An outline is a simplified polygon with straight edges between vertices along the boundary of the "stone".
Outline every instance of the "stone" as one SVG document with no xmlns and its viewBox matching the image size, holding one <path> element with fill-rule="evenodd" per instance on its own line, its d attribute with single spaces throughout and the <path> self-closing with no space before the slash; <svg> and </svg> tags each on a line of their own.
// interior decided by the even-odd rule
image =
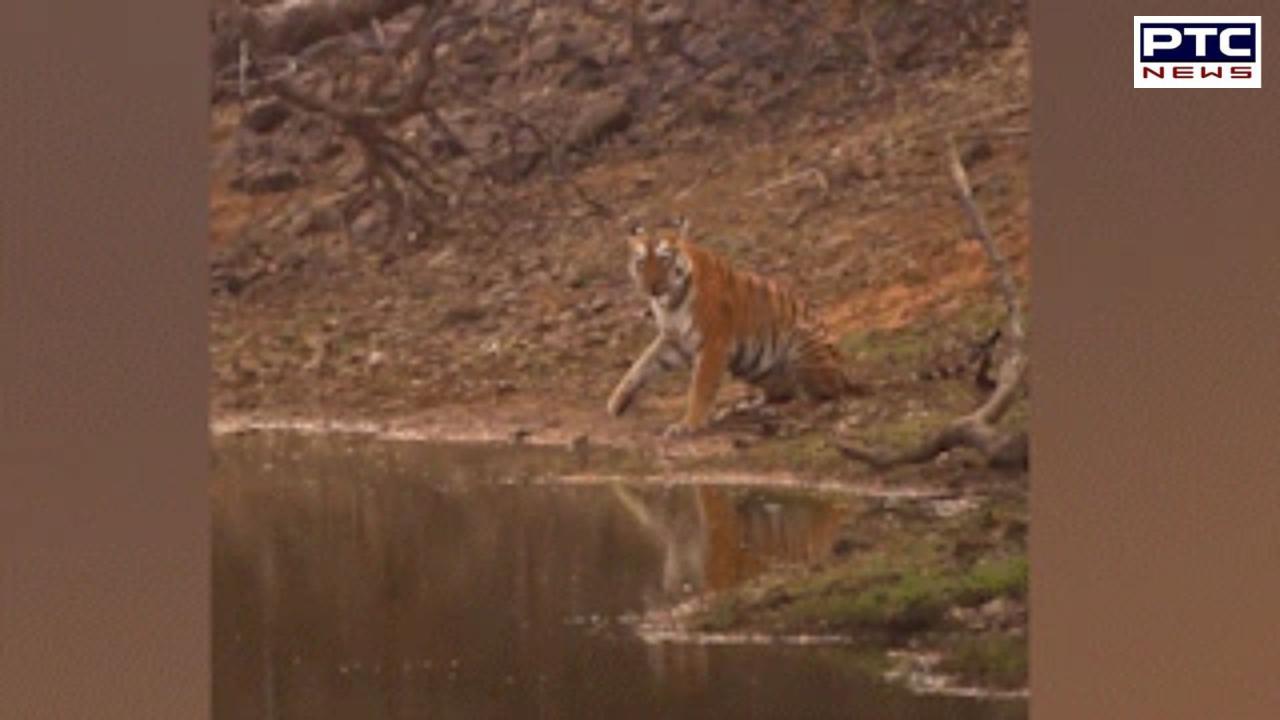
<svg viewBox="0 0 1280 720">
<path fill-rule="evenodd" d="M 526 56 L 526 62 L 534 64 L 544 64 L 554 62 L 562 58 L 566 48 L 562 39 L 557 36 L 549 35 L 536 42 L 530 47 Z"/>
<path fill-rule="evenodd" d="M 260 134 L 268 134 L 282 126 L 292 115 L 292 109 L 282 101 L 274 99 L 257 102 L 247 110 L 241 120 L 241 125 L 250 131 Z"/>
<path fill-rule="evenodd" d="M 604 92 L 584 101 L 582 108 L 572 124 L 568 137 L 570 147 L 579 148 L 597 143 L 612 134 L 627 129 L 632 119 L 632 113 L 628 99 L 624 94 L 615 92 Z"/>
<path fill-rule="evenodd" d="M 285 192 L 296 188 L 302 184 L 302 178 L 299 172 L 294 168 L 268 165 L 251 167 L 231 181 L 231 187 L 238 191 L 250 194 L 267 194 Z"/>
</svg>

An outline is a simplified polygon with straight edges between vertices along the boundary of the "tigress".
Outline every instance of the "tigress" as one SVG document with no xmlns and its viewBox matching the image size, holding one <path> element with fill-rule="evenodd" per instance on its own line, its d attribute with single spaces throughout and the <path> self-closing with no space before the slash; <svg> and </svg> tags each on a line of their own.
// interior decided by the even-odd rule
<svg viewBox="0 0 1280 720">
<path fill-rule="evenodd" d="M 694 243 L 688 236 L 688 223 L 681 223 L 680 227 L 649 232 L 637 227 L 629 236 L 630 274 L 638 289 L 647 297 L 658 327 L 658 335 L 619 382 L 607 403 L 607 411 L 614 416 L 624 413 L 642 387 L 663 371 L 693 367 L 685 418 L 666 429 L 667 437 L 687 434 L 704 429 L 716 394 L 725 371 L 761 389 L 767 402 L 783 402 L 800 395 L 820 401 L 839 397 L 855 387 L 841 367 L 840 356 L 808 306 L 795 292 L 771 279 L 733 267 L 727 259 Z"/>
</svg>

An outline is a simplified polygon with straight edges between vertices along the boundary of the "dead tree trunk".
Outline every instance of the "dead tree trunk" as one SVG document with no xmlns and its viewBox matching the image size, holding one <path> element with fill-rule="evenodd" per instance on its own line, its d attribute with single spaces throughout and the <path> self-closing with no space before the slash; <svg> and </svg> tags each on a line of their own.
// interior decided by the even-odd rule
<svg viewBox="0 0 1280 720">
<path fill-rule="evenodd" d="M 992 238 L 984 218 L 974 199 L 969 178 L 953 141 L 949 137 L 950 173 L 974 233 L 983 246 L 1003 298 L 1007 314 L 1005 336 L 1008 340 L 1007 353 L 997 372 L 995 388 L 979 408 L 948 423 L 942 430 L 915 447 L 904 450 L 870 449 L 842 443 L 835 444 L 845 456 L 879 469 L 927 462 L 954 448 L 968 447 L 979 451 L 991 466 L 1026 469 L 1029 461 L 1029 444 L 1027 431 L 1003 432 L 995 426 L 1012 405 L 1025 382 L 1029 367 L 1024 320 L 1020 305 L 1017 286 L 1007 259 Z"/>
</svg>

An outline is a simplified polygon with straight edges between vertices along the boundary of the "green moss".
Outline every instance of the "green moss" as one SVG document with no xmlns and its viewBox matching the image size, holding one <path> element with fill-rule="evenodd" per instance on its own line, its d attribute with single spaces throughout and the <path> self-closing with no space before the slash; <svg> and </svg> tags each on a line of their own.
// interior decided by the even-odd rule
<svg viewBox="0 0 1280 720">
<path fill-rule="evenodd" d="M 1006 431 L 1010 431 L 1016 428 L 1026 429 L 1030 427 L 1030 404 L 1025 397 L 1016 401 L 1009 409 L 999 423 L 999 427 Z"/>
<path fill-rule="evenodd" d="M 860 634 L 879 632 L 894 636 L 939 629 L 948 623 L 948 611 L 954 606 L 976 606 L 998 597 L 1026 598 L 1028 578 L 1027 556 L 1018 550 L 1005 555 L 992 555 L 965 567 L 951 562 L 951 543 L 933 536 L 918 536 L 908 539 L 882 538 L 878 551 L 833 565 L 820 572 L 773 579 L 741 593 L 730 593 L 716 599 L 700 619 L 702 626 L 721 630 L 748 625 L 764 625 L 791 632 L 842 631 Z"/>
<path fill-rule="evenodd" d="M 873 423 L 859 434 L 863 443 L 871 447 L 894 448 L 907 448 L 918 444 L 931 434 L 936 433 L 939 427 L 951 417 L 938 408 L 930 407 L 912 412 L 910 411 L 897 416 Z"/>
<path fill-rule="evenodd" d="M 810 433 L 783 439 L 767 440 L 745 452 L 746 466 L 772 470 L 781 469 L 789 469 L 801 472 L 817 472 L 838 470 L 844 468 L 847 464 L 834 449 L 830 448 L 824 437 L 816 433 Z"/>
<path fill-rule="evenodd" d="M 976 337 L 985 335 L 1004 325 L 1006 321 L 1006 315 L 1003 303 L 993 296 L 989 300 L 967 304 L 946 319 L 946 323 L 953 329 L 970 334 Z"/>
<path fill-rule="evenodd" d="M 1026 637 L 999 633 L 990 633 L 973 637 L 955 638 L 947 648 L 939 667 L 940 672 L 957 676 L 962 684 L 1003 689 L 1014 689 L 1026 686 L 1028 678 L 1028 645 Z"/>
<path fill-rule="evenodd" d="M 1004 323 L 1005 317 L 1003 305 L 993 300 L 984 300 L 966 304 L 959 309 L 944 315 L 928 315 L 907 326 L 893 329 L 877 329 L 851 331 L 837 340 L 838 346 L 851 360 L 866 364 L 887 364 L 899 366 L 926 365 L 947 338 L 962 337 L 982 338 Z"/>
<path fill-rule="evenodd" d="M 852 592 L 842 592 L 838 589 L 816 596 L 806 597 L 795 603 L 789 613 L 789 624 L 807 626 L 815 624 L 841 630 L 861 630 L 878 629 L 897 633 L 918 631 L 935 626 L 943 620 L 955 589 L 951 579 L 922 573 L 908 573 L 884 583 L 873 583 L 868 587 Z"/>
<path fill-rule="evenodd" d="M 932 350 L 933 344 L 930 332 L 925 327 L 913 326 L 907 328 L 892 330 L 860 330 L 845 334 L 837 342 L 839 349 L 854 362 L 865 364 L 878 364 L 909 365 L 922 363 Z"/>
<path fill-rule="evenodd" d="M 996 597 L 1007 596 L 1021 599 L 1026 597 L 1029 580 L 1029 565 L 1025 553 L 1004 558 L 984 560 L 975 564 L 963 578 L 962 593 L 958 599 L 965 604 L 977 604 Z"/>
<path fill-rule="evenodd" d="M 716 597 L 698 619 L 695 624 L 700 630 L 712 632 L 728 630 L 740 626 L 742 619 L 742 610 L 737 598 L 731 595 Z"/>
<path fill-rule="evenodd" d="M 1024 556 L 1005 560 L 980 563 L 966 573 L 955 573 L 931 567 L 908 568 L 885 580 L 863 579 L 866 586 L 851 592 L 833 588 L 823 594 L 803 598 L 795 603 L 789 619 L 799 625 L 817 624 L 843 629 L 881 629 L 896 633 L 920 631 L 936 627 L 946 619 L 948 609 L 954 605 L 976 605 L 999 596 L 1025 597 L 1028 567 Z"/>
</svg>

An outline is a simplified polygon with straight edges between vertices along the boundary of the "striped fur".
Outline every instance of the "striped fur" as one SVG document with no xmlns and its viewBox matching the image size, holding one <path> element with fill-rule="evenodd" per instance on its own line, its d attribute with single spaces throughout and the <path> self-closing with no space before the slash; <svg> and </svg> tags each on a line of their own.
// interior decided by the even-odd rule
<svg viewBox="0 0 1280 720">
<path fill-rule="evenodd" d="M 767 402 L 781 402 L 801 395 L 818 401 L 836 398 L 853 388 L 841 367 L 839 355 L 806 304 L 793 292 L 771 279 L 736 269 L 724 258 L 691 242 L 683 232 L 665 231 L 650 234 L 639 231 L 630 238 L 632 278 L 649 301 L 660 332 L 618 384 L 607 404 L 612 415 L 623 414 L 643 386 L 662 372 L 693 367 L 686 416 L 669 431 L 676 434 L 704 428 L 719 385 L 726 372 L 763 390 Z"/>
</svg>

